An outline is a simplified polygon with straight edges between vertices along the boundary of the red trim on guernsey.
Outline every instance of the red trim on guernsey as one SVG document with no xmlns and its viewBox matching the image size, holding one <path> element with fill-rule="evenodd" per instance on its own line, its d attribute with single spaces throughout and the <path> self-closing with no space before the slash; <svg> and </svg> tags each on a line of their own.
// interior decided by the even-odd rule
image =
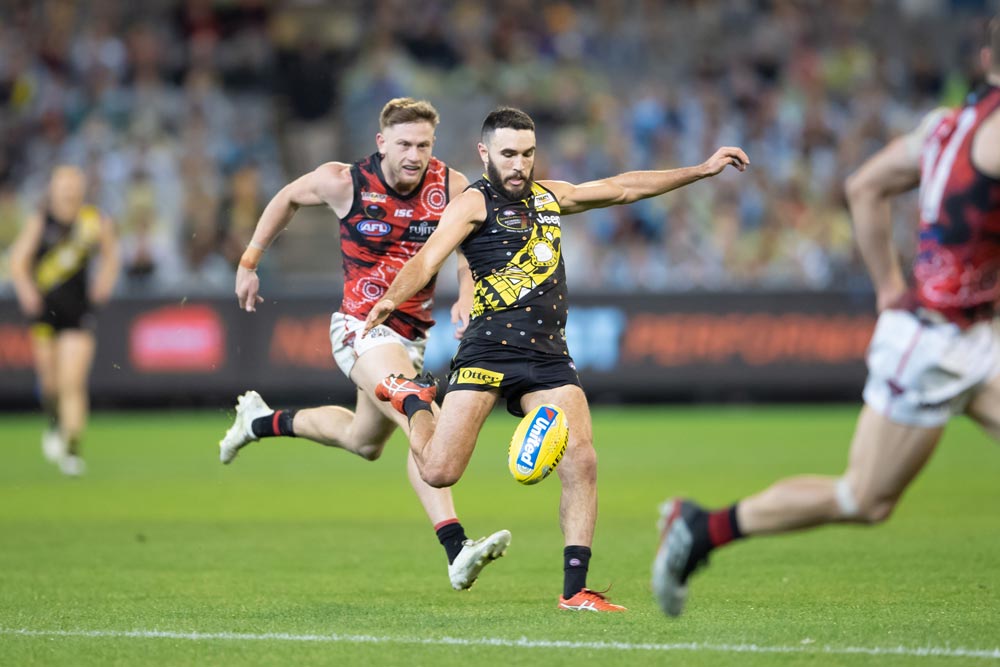
<svg viewBox="0 0 1000 667">
<path fill-rule="evenodd" d="M 721 546 L 730 542 L 733 540 L 733 532 L 729 517 L 729 508 L 712 512 L 708 515 L 708 528 L 710 543 L 715 547 Z"/>
<path fill-rule="evenodd" d="M 446 526 L 459 523 L 459 520 L 456 518 L 451 518 L 438 523 L 434 525 L 434 530 L 437 531 Z"/>
</svg>

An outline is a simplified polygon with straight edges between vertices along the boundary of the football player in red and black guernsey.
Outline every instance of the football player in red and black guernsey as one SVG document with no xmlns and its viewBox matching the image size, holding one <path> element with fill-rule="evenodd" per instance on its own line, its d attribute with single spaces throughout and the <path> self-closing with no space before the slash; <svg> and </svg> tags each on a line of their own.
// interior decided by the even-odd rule
<svg viewBox="0 0 1000 667">
<path fill-rule="evenodd" d="M 681 614 L 687 594 L 687 579 L 715 549 L 743 536 L 783 533 L 833 523 L 878 524 L 888 519 L 906 489 L 931 457 L 950 418 L 966 413 L 994 438 L 1000 440 L 1000 336 L 996 320 L 1000 290 L 1000 15 L 989 24 L 987 44 L 980 53 L 988 83 L 957 109 L 931 112 L 915 131 L 890 143 L 861 166 L 847 181 L 847 193 L 859 247 L 874 284 L 879 316 L 867 356 L 869 374 L 845 472 L 840 477 L 802 476 L 785 479 L 727 508 L 708 512 L 690 500 L 670 500 L 661 507 L 662 539 L 653 567 L 653 587 L 661 607 L 669 615 Z M 919 246 L 909 283 L 904 277 L 893 241 L 889 202 L 893 197 L 920 186 Z"/>
<path fill-rule="evenodd" d="M 382 327 L 362 338 L 359 334 L 370 308 L 382 297 L 405 262 L 419 251 L 435 229 L 449 200 L 468 186 L 467 178 L 432 156 L 438 113 L 429 102 L 397 97 L 382 108 L 376 153 L 354 164 L 328 162 L 284 187 L 265 208 L 236 274 L 236 293 L 240 307 L 251 313 L 261 301 L 256 269 L 264 252 L 301 206 L 327 206 L 340 220 L 340 238 L 345 276 L 344 296 L 339 310 L 332 315 L 330 334 L 333 355 L 338 366 L 357 386 L 355 411 L 334 405 L 298 410 L 271 410 L 257 392 L 249 391 L 238 398 L 236 419 L 220 443 L 220 460 L 229 464 L 245 445 L 265 437 L 292 436 L 343 449 L 371 461 L 378 459 L 395 427 L 410 431 L 406 418 L 374 397 L 374 389 L 386 375 L 396 373 L 411 375 L 421 372 L 428 330 L 433 326 L 432 313 L 434 282 L 433 276 Z M 419 475 L 412 453 L 408 458 L 408 476 L 448 556 L 450 582 L 455 589 L 468 589 L 486 564 L 504 554 L 511 538 L 505 529 L 478 540 L 469 540 L 458 520 L 450 491 L 429 486 Z M 459 257 L 460 298 L 453 309 L 453 317 L 467 323 L 471 306 L 471 281 L 464 258 Z M 433 392 L 423 394 L 431 401 Z"/>
<path fill-rule="evenodd" d="M 407 412 L 411 421 L 411 445 L 425 480 L 444 488 L 457 482 L 467 466 L 486 418 L 502 396 L 513 415 L 524 415 L 545 402 L 559 405 L 566 413 L 570 439 L 558 472 L 562 487 L 560 521 L 564 537 L 564 582 L 557 608 L 571 611 L 620 612 L 626 609 L 585 586 L 597 513 L 596 464 L 589 408 L 565 340 L 568 295 L 561 249 L 562 216 L 595 208 L 626 204 L 665 193 L 720 173 L 729 165 L 743 171 L 749 161 L 742 149 L 724 146 L 701 165 L 668 170 L 636 171 L 577 185 L 560 181 L 534 180 L 535 136 L 533 119 L 519 109 L 501 108 L 486 116 L 478 149 L 487 175 L 450 203 L 433 238 L 402 270 L 383 299 L 371 309 L 365 328 L 373 332 L 393 317 L 459 247 L 466 255 L 475 284 L 472 319 L 454 359 L 440 420 L 435 420 L 431 406 L 416 393 L 424 379 L 385 378 L 377 394 Z"/>
</svg>

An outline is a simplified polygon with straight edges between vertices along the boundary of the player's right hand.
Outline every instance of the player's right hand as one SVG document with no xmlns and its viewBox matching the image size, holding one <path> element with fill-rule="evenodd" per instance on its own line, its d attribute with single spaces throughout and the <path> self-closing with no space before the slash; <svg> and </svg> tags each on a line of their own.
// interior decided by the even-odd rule
<svg viewBox="0 0 1000 667">
<path fill-rule="evenodd" d="M 461 298 L 459 298 L 453 305 L 451 309 L 451 322 L 457 325 L 454 334 L 455 338 L 461 340 L 469 324 L 471 311 L 472 307 L 471 303 Z"/>
<path fill-rule="evenodd" d="M 389 299 L 382 299 L 374 304 L 366 319 L 362 335 L 363 336 L 386 320 L 389 316 L 396 308 L 395 303 Z"/>
<path fill-rule="evenodd" d="M 17 296 L 22 312 L 26 317 L 33 318 L 41 314 L 43 307 L 43 300 L 38 291 L 34 289 L 18 291 Z"/>
<path fill-rule="evenodd" d="M 255 270 L 251 270 L 239 265 L 237 269 L 235 290 L 240 308 L 250 312 L 255 312 L 256 304 L 263 302 L 263 297 L 259 296 L 259 279 Z"/>
</svg>

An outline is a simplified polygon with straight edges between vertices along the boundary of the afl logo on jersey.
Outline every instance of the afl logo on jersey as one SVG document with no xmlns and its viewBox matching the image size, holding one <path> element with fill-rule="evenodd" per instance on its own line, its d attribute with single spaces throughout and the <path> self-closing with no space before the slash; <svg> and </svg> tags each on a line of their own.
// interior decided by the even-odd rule
<svg viewBox="0 0 1000 667">
<path fill-rule="evenodd" d="M 388 222 L 377 220 L 369 220 L 361 220 L 357 225 L 357 230 L 362 234 L 366 236 L 377 237 L 381 237 L 389 234 L 392 228 Z"/>
<path fill-rule="evenodd" d="M 497 215 L 496 220 L 497 224 L 506 229 L 518 231 L 523 231 L 532 228 L 532 222 L 526 210 L 510 209 L 502 209 Z"/>
</svg>

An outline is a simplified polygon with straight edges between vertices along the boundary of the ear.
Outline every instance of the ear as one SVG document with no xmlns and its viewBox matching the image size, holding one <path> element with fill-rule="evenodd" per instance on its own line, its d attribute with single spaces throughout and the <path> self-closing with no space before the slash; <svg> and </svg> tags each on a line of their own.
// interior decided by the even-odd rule
<svg viewBox="0 0 1000 667">
<path fill-rule="evenodd" d="M 480 142 L 477 146 L 478 151 L 480 155 L 482 161 L 484 165 L 488 163 L 488 149 L 484 144 Z"/>
<path fill-rule="evenodd" d="M 993 63 L 991 49 L 990 47 L 983 47 L 980 51 L 980 65 L 984 74 L 988 76 L 995 66 L 1000 70 L 1000 63 Z"/>
<path fill-rule="evenodd" d="M 380 132 L 376 134 L 376 142 L 377 150 L 384 158 L 385 152 L 386 139 L 383 134 Z"/>
</svg>

